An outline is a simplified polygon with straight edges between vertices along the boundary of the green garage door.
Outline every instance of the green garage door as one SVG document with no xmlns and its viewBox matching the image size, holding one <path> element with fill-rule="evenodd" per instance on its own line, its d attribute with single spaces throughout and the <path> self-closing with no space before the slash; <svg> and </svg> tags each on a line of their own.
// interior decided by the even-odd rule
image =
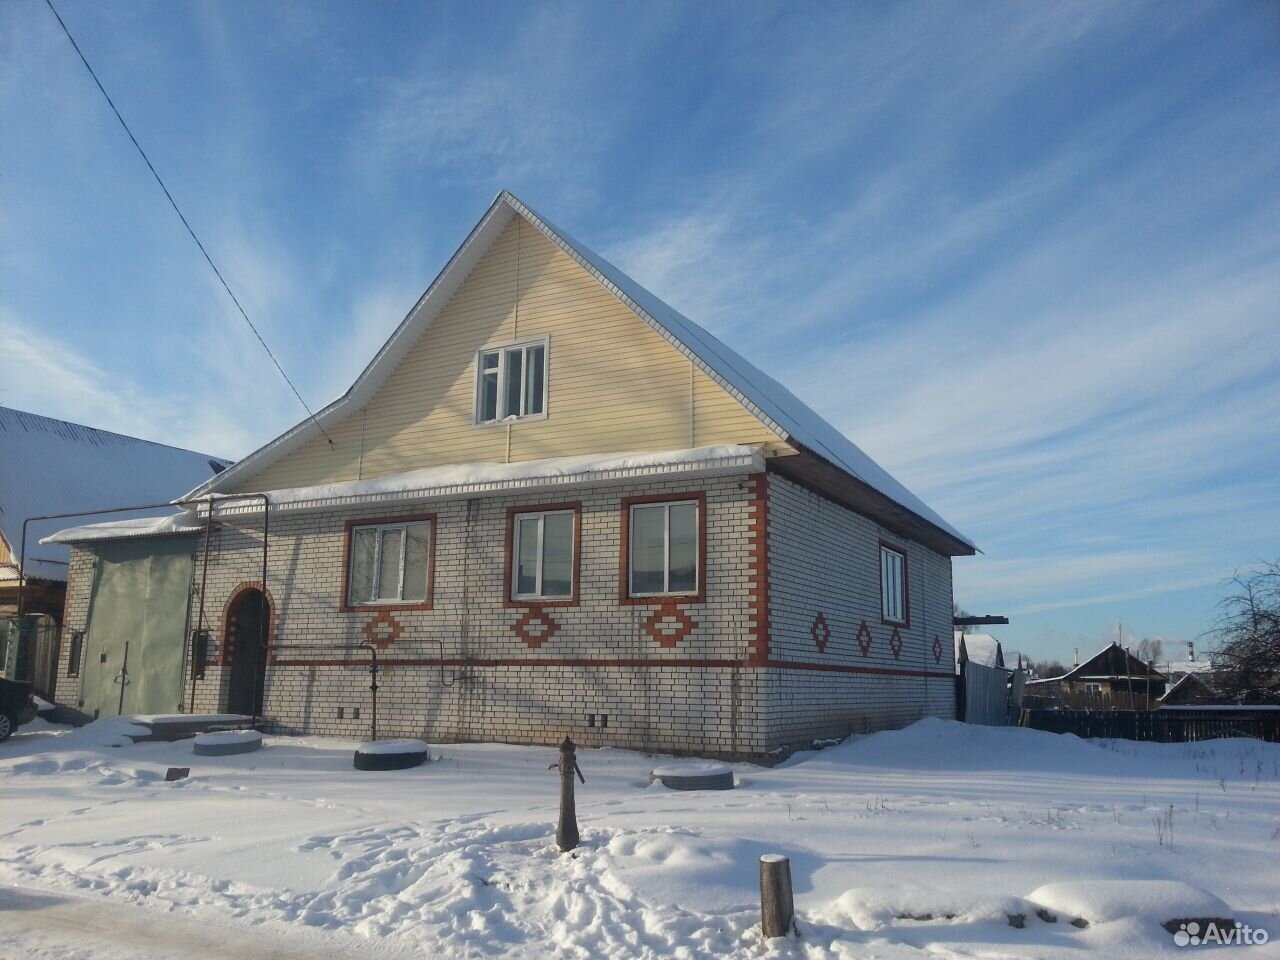
<svg viewBox="0 0 1280 960">
<path fill-rule="evenodd" d="M 93 716 L 118 714 L 164 714 L 179 711 L 182 701 L 182 680 L 186 630 L 192 573 L 194 540 L 189 537 L 111 541 L 96 548 L 97 561 L 85 648 L 82 686 L 83 710 Z"/>
</svg>

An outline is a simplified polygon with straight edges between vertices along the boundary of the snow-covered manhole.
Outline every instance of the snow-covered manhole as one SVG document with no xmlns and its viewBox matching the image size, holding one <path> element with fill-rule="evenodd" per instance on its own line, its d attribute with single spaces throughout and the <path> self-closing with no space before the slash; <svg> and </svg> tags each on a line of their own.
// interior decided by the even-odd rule
<svg viewBox="0 0 1280 960">
<path fill-rule="evenodd" d="M 427 762 L 429 747 L 424 741 L 415 739 L 396 739 L 365 742 L 358 747 L 354 756 L 354 768 L 361 770 L 395 770 L 415 767 Z"/>
<path fill-rule="evenodd" d="M 670 789 L 681 790 L 728 790 L 734 788 L 734 779 L 732 769 L 724 764 L 712 761 L 686 761 L 653 768 L 650 780 L 659 780 Z"/>
<path fill-rule="evenodd" d="M 263 737 L 260 732 L 253 730 L 236 730 L 201 733 L 194 738 L 193 750 L 196 755 L 209 756 L 220 756 L 251 753 L 263 748 Z"/>
</svg>

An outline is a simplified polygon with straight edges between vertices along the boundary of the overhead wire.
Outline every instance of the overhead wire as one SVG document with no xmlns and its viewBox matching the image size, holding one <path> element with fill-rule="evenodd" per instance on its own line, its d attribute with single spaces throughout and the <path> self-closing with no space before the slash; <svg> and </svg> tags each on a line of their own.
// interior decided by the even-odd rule
<svg viewBox="0 0 1280 960">
<path fill-rule="evenodd" d="M 333 442 L 276 357 L 238 299 L 188 220 L 105 88 L 61 16 L 51 0 L 45 1 L 76 53 L 149 170 L 183 225 L 243 319 L 253 333 L 271 361 L 317 428 L 331 447 Z"/>
</svg>

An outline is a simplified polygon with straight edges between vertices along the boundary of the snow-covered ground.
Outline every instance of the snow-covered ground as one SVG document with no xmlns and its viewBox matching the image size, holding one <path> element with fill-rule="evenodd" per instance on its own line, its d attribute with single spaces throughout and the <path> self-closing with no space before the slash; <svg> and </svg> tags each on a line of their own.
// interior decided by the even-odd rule
<svg viewBox="0 0 1280 960">
<path fill-rule="evenodd" d="M 107 721 L 72 732 L 36 721 L 0 749 L 0 956 L 127 958 L 192 957 L 599 957 L 994 958 L 1143 957 L 1185 953 L 1158 924 L 1196 906 L 1194 885 L 1222 898 L 1238 921 L 1269 930 L 1276 943 L 1240 948 L 1249 957 L 1280 956 L 1280 746 L 1240 740 L 1181 745 L 1092 742 L 1023 730 L 983 728 L 927 719 L 903 731 L 868 736 L 767 769 L 737 764 L 738 787 L 730 792 L 677 792 L 647 781 L 650 769 L 666 760 L 625 751 L 584 749 L 578 757 L 588 782 L 577 790 L 583 846 L 560 856 L 553 843 L 558 788 L 555 749 L 478 744 L 434 746 L 438 761 L 407 771 L 377 773 L 352 770 L 353 743 L 315 738 L 270 738 L 261 752 L 231 757 L 193 757 L 190 741 L 110 747 L 120 739 Z M 791 857 L 800 937 L 763 943 L 759 935 L 757 861 L 766 852 Z M 169 766 L 190 766 L 189 779 L 164 782 Z M 1071 911 L 1092 914 L 1085 928 L 1070 925 Z"/>
</svg>

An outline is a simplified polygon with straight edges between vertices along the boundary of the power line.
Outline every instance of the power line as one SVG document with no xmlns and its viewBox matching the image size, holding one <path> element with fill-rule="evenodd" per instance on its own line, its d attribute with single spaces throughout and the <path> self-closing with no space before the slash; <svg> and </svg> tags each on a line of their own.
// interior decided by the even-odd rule
<svg viewBox="0 0 1280 960">
<path fill-rule="evenodd" d="M 176 202 L 172 195 L 91 66 L 51 0 L 45 0 L 87 71 L 100 91 L 172 207 L 242 317 L 284 380 L 331 447 L 333 442 L 281 365 L 252 321 Z"/>
</svg>

